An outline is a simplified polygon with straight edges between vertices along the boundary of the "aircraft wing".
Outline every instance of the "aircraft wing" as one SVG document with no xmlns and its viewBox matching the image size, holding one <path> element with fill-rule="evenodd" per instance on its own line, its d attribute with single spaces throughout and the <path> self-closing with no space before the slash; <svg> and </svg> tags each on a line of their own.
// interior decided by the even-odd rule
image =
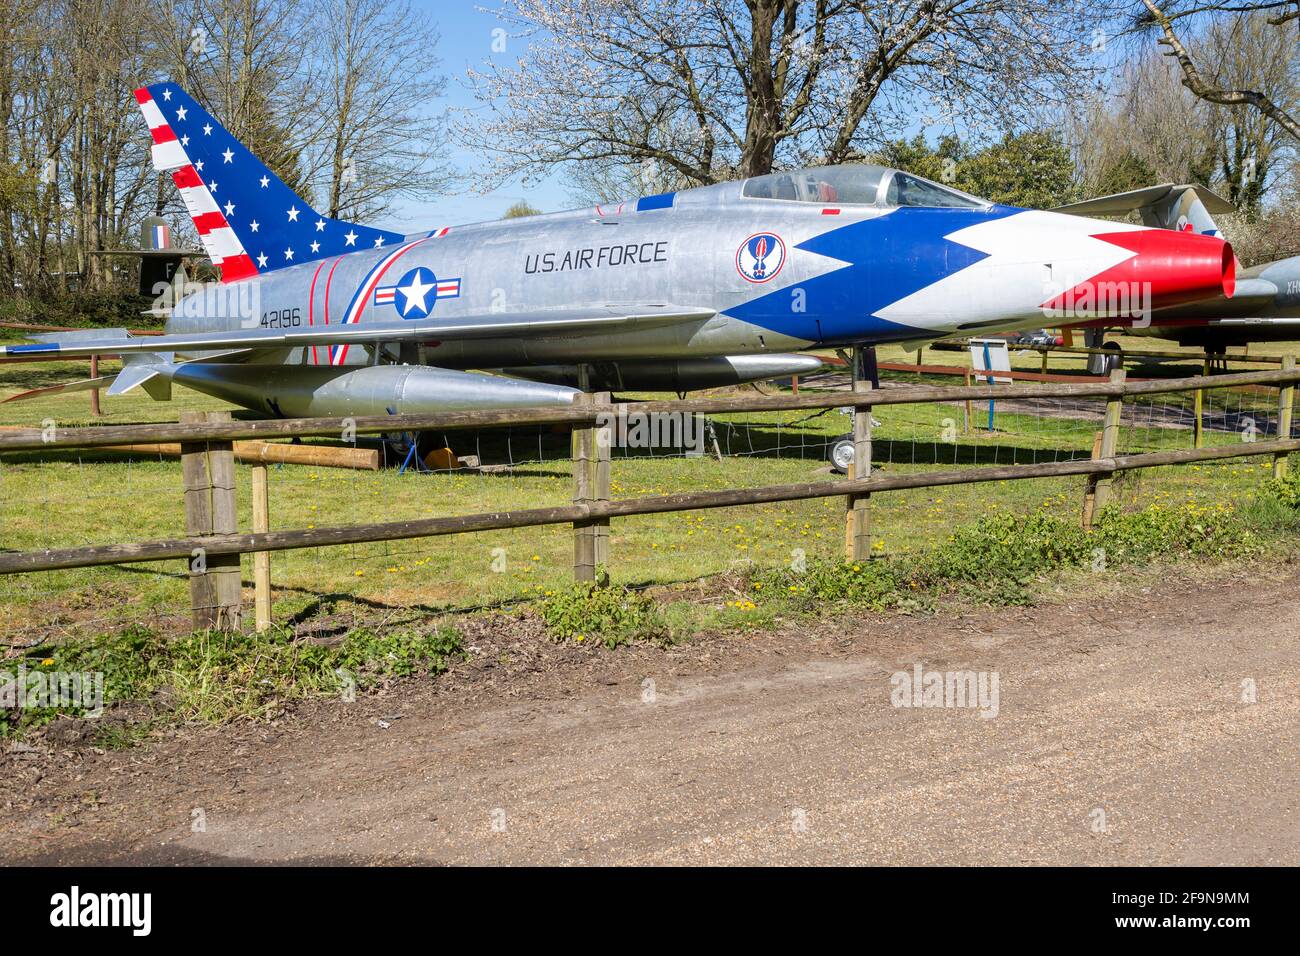
<svg viewBox="0 0 1300 956">
<path fill-rule="evenodd" d="M 443 341 L 466 339 L 538 337 L 596 331 L 616 331 L 711 319 L 717 314 L 714 309 L 650 305 L 625 309 L 602 307 L 542 311 L 524 316 L 494 313 L 439 319 L 330 325 L 282 329 L 257 326 L 223 331 L 133 337 L 121 330 L 104 330 L 101 336 L 42 336 L 45 341 L 0 347 L 0 356 L 39 356 L 53 359 L 81 357 L 104 353 L 125 354 L 144 352 L 191 352 L 224 349 L 255 349 L 356 344 Z"/>
</svg>

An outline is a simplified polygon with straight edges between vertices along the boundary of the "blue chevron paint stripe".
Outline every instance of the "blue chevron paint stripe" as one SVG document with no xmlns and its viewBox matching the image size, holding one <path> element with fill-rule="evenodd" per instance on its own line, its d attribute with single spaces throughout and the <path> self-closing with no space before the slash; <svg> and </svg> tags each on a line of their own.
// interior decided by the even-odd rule
<svg viewBox="0 0 1300 956">
<path fill-rule="evenodd" d="M 960 229 L 1013 215 L 1023 211 L 1015 207 L 996 206 L 986 209 L 901 208 L 875 218 L 854 222 L 804 241 L 794 248 L 844 262 L 844 266 L 768 293 L 726 310 L 728 315 L 780 334 L 816 341 L 834 342 L 906 340 L 926 331 L 878 317 L 878 311 L 985 258 L 986 254 L 945 238 Z"/>
</svg>

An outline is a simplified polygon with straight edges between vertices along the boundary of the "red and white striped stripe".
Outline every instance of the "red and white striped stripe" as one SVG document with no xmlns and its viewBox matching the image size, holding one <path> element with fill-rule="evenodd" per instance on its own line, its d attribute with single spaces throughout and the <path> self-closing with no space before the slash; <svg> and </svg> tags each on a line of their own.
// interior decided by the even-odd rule
<svg viewBox="0 0 1300 956">
<path fill-rule="evenodd" d="M 134 91 L 137 101 L 149 127 L 154 144 L 152 148 L 152 158 L 155 169 L 162 171 L 173 169 L 188 163 L 184 150 L 175 133 L 165 119 L 160 108 L 153 99 L 147 88 L 141 88 Z"/>
<path fill-rule="evenodd" d="M 223 281 L 232 281 L 258 274 L 256 267 L 210 192 L 193 166 L 186 165 L 172 173 L 172 178 L 193 221 L 201 242 L 215 265 L 220 268 Z"/>
<path fill-rule="evenodd" d="M 356 324 L 373 296 L 376 288 L 387 270 L 402 256 L 412 248 L 433 237 L 427 236 L 404 244 L 394 249 L 376 264 L 357 290 L 343 319 L 343 324 Z M 348 345 L 344 344 L 330 347 L 330 365 L 342 365 L 348 353 Z"/>
<path fill-rule="evenodd" d="M 155 168 L 159 170 L 173 170 L 172 178 L 193 221 L 200 240 L 215 266 L 220 269 L 222 281 L 228 282 L 257 275 L 258 271 L 196 169 L 191 165 L 183 147 L 146 87 L 134 91 L 137 101 L 148 124 L 154 143 L 152 155 Z"/>
</svg>

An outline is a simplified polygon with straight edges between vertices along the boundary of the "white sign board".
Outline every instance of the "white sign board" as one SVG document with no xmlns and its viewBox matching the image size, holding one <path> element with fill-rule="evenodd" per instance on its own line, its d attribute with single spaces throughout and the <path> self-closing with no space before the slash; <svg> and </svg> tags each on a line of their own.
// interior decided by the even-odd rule
<svg viewBox="0 0 1300 956">
<path fill-rule="evenodd" d="M 1009 349 L 1007 340 L 999 338 L 973 339 L 969 340 L 973 369 L 978 373 L 1011 372 Z M 991 382 L 999 384 L 1012 383 L 1012 377 L 984 374 L 976 376 L 982 382 Z"/>
</svg>

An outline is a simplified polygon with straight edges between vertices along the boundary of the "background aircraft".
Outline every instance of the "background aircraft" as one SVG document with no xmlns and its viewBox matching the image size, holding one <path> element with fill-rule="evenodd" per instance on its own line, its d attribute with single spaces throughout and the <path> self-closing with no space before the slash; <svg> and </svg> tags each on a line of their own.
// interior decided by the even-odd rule
<svg viewBox="0 0 1300 956">
<path fill-rule="evenodd" d="M 1233 293 L 1235 259 L 1221 238 L 996 205 L 894 169 L 864 164 L 785 172 L 575 211 L 402 235 L 321 215 L 280 180 L 178 86 L 165 81 L 136 91 L 152 136 L 154 165 L 171 173 L 221 281 L 178 296 L 161 337 L 133 338 L 124 330 L 59 333 L 0 353 L 57 358 L 112 352 L 125 357 L 109 395 L 139 387 L 164 400 L 175 382 L 263 413 L 287 416 L 373 414 L 569 403 L 585 367 L 591 388 L 684 390 L 810 372 L 821 360 L 798 352 L 815 347 L 932 339 L 955 333 L 1037 328 L 1057 313 L 1096 318 L 1126 314 L 1092 299 L 1097 284 L 1132 287 L 1155 309 Z"/>
<path fill-rule="evenodd" d="M 1149 327 L 1125 329 L 1124 334 L 1158 337 L 1217 353 L 1253 342 L 1300 340 L 1300 255 L 1238 270 L 1236 288 L 1232 297 L 1215 296 L 1193 303 L 1160 310 Z M 1056 211 L 1085 216 L 1118 216 L 1138 212 L 1145 225 L 1178 231 L 1223 237 L 1211 215 L 1235 211 L 1233 205 L 1206 188 L 1193 185 L 1164 184 L 1058 207 Z M 1100 345 L 1100 330 L 1093 335 Z"/>
</svg>

